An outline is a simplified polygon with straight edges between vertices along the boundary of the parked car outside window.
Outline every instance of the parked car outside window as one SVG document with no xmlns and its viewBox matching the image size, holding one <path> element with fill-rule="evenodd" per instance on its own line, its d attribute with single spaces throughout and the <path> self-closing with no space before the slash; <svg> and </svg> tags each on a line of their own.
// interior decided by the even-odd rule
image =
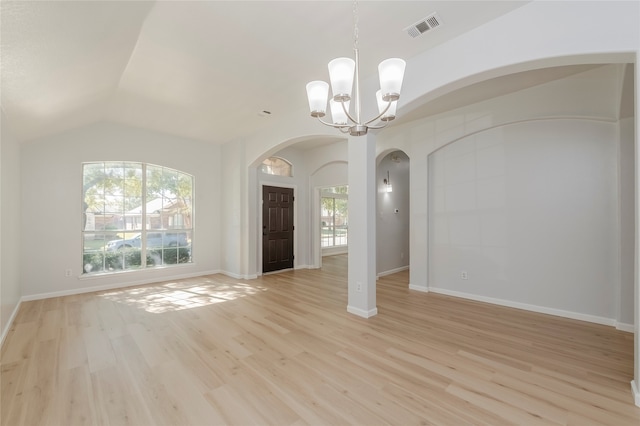
<svg viewBox="0 0 640 426">
<path fill-rule="evenodd" d="M 180 247 L 188 247 L 188 241 L 186 233 L 180 232 L 149 232 L 147 235 L 147 248 Z M 142 238 L 142 234 L 138 234 L 132 238 L 126 239 L 121 239 L 109 241 L 106 245 L 106 251 L 112 251 L 133 248 L 141 248 Z"/>
</svg>

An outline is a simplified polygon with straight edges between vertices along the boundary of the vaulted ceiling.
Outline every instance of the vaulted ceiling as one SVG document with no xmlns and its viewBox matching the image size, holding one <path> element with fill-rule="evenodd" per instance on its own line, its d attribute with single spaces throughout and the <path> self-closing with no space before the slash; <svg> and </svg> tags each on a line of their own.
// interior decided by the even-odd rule
<svg viewBox="0 0 640 426">
<path fill-rule="evenodd" d="M 353 56 L 353 3 L 349 1 L 77 1 L 3 1 L 1 5 L 1 105 L 7 121 L 17 138 L 27 140 L 99 121 L 112 121 L 216 143 L 223 143 L 258 131 L 269 122 L 259 114 L 265 110 L 278 115 L 291 108 L 307 108 L 305 86 L 308 81 L 328 78 L 326 67 L 328 61 L 339 56 Z M 408 58 L 510 11 L 527 2 L 490 1 L 362 1 L 357 5 L 362 77 L 376 73 L 378 62 L 388 57 Z M 403 29 L 435 12 L 439 15 L 441 26 L 416 38 L 410 37 Z"/>
</svg>

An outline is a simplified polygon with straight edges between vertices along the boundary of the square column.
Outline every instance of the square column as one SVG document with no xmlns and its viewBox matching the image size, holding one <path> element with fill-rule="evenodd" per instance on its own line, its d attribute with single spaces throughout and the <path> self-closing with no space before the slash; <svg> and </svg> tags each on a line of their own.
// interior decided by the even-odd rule
<svg viewBox="0 0 640 426">
<path fill-rule="evenodd" d="M 635 276 L 634 283 L 635 289 L 634 312 L 634 379 L 631 383 L 632 391 L 635 404 L 640 407 L 640 51 L 636 53 L 635 72 L 635 152 L 635 221 Z"/>
<path fill-rule="evenodd" d="M 377 315 L 376 298 L 376 171 L 375 153 L 376 147 L 374 135 L 368 134 L 360 137 L 350 136 L 348 142 L 348 177 L 349 191 L 348 214 L 348 301 L 347 312 L 366 318 Z"/>
</svg>

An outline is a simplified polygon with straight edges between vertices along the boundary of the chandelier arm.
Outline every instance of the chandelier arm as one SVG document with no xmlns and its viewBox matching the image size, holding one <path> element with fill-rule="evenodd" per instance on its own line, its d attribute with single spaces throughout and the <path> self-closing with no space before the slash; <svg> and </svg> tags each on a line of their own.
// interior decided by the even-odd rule
<svg viewBox="0 0 640 426">
<path fill-rule="evenodd" d="M 348 124 L 344 124 L 344 125 L 330 123 L 323 120 L 319 117 L 316 117 L 321 123 L 327 126 L 328 126 L 340 129 L 342 132 L 342 129 L 347 129 L 350 127 L 352 127 Z"/>
<path fill-rule="evenodd" d="M 352 122 L 357 125 L 360 125 L 360 123 L 352 116 L 351 115 L 347 109 L 344 101 L 341 101 L 342 107 L 348 119 Z"/>
<path fill-rule="evenodd" d="M 375 121 L 381 118 L 389 109 L 390 108 L 393 101 L 388 101 L 387 105 L 383 111 L 377 116 L 370 120 L 364 123 L 365 127 L 366 126 Z"/>
<path fill-rule="evenodd" d="M 370 129 L 375 130 L 385 128 L 389 123 L 389 121 L 385 121 L 384 124 L 375 126 L 367 126 L 369 130 Z"/>
</svg>

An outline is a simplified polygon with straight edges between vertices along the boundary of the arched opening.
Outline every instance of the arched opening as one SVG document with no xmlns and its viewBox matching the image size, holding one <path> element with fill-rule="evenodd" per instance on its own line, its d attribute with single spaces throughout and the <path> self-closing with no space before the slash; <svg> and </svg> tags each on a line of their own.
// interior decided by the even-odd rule
<svg viewBox="0 0 640 426">
<path fill-rule="evenodd" d="M 376 223 L 376 273 L 378 277 L 388 275 L 408 269 L 410 260 L 410 160 L 406 153 L 400 150 L 391 150 L 390 152 L 384 153 L 378 157 L 376 174 L 378 187 L 376 204 L 377 208 Z"/>
</svg>

